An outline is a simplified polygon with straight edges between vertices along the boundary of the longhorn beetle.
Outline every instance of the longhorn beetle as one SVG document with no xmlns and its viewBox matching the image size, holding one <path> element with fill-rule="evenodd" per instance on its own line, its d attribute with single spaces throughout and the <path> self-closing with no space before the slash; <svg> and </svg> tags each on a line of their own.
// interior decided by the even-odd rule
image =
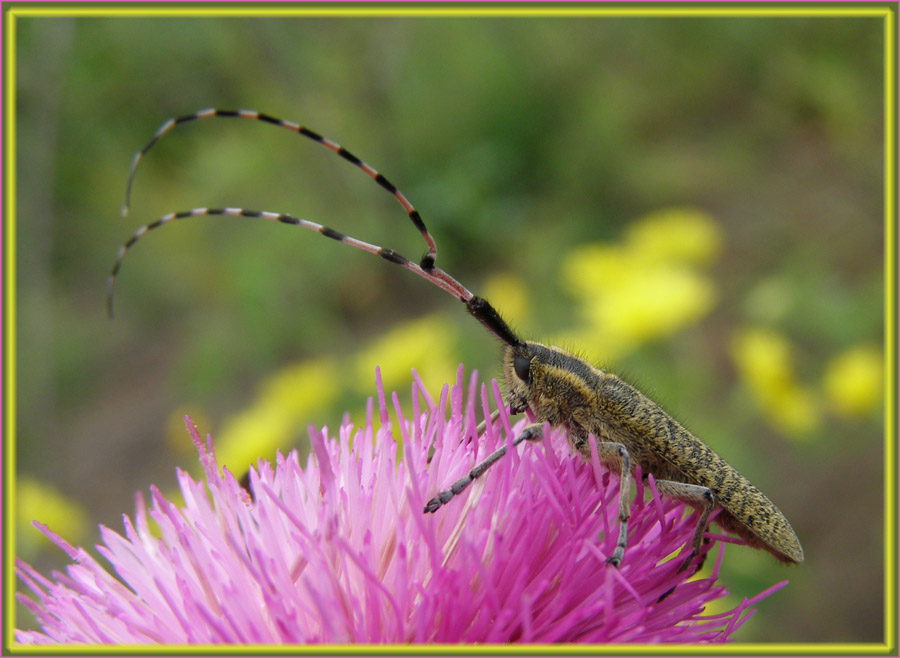
<svg viewBox="0 0 900 658">
<path fill-rule="evenodd" d="M 541 440 L 545 423 L 566 428 L 572 448 L 587 462 L 592 458 L 588 441 L 594 440 L 600 460 L 620 476 L 617 545 L 606 561 L 617 568 L 623 558 L 626 545 L 631 477 L 638 464 L 643 474 L 654 474 L 658 490 L 699 510 L 699 520 L 681 570 L 686 569 L 698 552 L 710 514 L 717 506 L 722 508 L 714 522 L 741 537 L 750 547 L 765 549 L 784 563 L 801 563 L 805 556 L 789 521 L 764 494 L 659 406 L 623 380 L 558 347 L 520 339 L 488 301 L 475 295 L 436 264 L 437 246 L 419 214 L 402 193 L 380 173 L 336 143 L 299 124 L 249 110 L 228 111 L 207 109 L 165 121 L 145 146 L 134 156 L 128 177 L 123 215 L 128 213 L 132 185 L 137 167 L 150 148 L 179 124 L 216 117 L 246 119 L 275 125 L 316 142 L 356 166 L 396 198 L 428 246 L 425 254 L 417 264 L 394 251 L 358 240 L 320 224 L 286 214 L 235 208 L 198 208 L 166 215 L 138 229 L 130 239 L 121 246 L 108 279 L 107 298 L 111 317 L 114 282 L 128 250 L 149 231 L 181 218 L 215 215 L 227 215 L 262 219 L 298 226 L 380 257 L 427 280 L 465 304 L 466 310 L 505 345 L 502 362 L 510 414 L 529 412 L 535 421 L 524 428 L 511 444 Z M 425 503 L 424 512 L 433 513 L 449 502 L 505 454 L 506 446 L 499 448 L 452 485 Z"/>
</svg>

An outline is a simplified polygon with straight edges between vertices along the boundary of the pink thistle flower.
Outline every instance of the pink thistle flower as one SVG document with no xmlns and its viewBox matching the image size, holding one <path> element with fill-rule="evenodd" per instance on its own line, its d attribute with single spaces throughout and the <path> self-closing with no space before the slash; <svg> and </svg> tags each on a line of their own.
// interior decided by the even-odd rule
<svg viewBox="0 0 900 658">
<path fill-rule="evenodd" d="M 496 381 L 476 395 L 475 373 L 465 388 L 461 366 L 455 387 L 445 387 L 436 406 L 418 381 L 412 388 L 412 420 L 404 420 L 396 393 L 390 398 L 399 421 L 392 426 L 379 377 L 377 386 L 380 427 L 373 426 L 371 399 L 364 428 L 343 423 L 335 438 L 311 428 L 312 451 L 302 467 L 295 452 L 277 457 L 274 468 L 263 459 L 249 474 L 254 500 L 227 470 L 218 468 L 210 437 L 204 443 L 188 422 L 205 474 L 205 482 L 177 472 L 185 505 L 177 507 L 152 486 L 150 510 L 138 494 L 134 522 L 124 515 L 124 536 L 102 526 L 98 552 L 113 566 L 115 576 L 81 548 L 74 548 L 43 525 L 35 524 L 75 562 L 49 580 L 19 560 L 16 571 L 35 598 L 19 594 L 43 630 L 15 632 L 19 644 L 119 644 L 580 643 L 723 642 L 751 616 L 753 604 L 786 584 L 782 582 L 720 615 L 703 615 L 705 605 L 727 593 L 716 581 L 725 546 L 721 541 L 710 575 L 692 578 L 672 556 L 689 541 L 697 519 L 679 503 L 659 497 L 649 477 L 650 498 L 645 502 L 640 478 L 629 522 L 629 545 L 619 570 L 604 563 L 615 546 L 617 479 L 597 463 L 585 464 L 569 453 L 564 431 L 555 429 L 542 443 L 521 445 L 435 515 L 424 515 L 423 504 L 491 451 L 511 441 L 526 419 L 511 428 L 507 414 L 477 437 L 475 403 L 489 416 L 489 398 L 504 409 Z M 158 526 L 159 537 L 149 529 L 148 514 Z"/>
</svg>

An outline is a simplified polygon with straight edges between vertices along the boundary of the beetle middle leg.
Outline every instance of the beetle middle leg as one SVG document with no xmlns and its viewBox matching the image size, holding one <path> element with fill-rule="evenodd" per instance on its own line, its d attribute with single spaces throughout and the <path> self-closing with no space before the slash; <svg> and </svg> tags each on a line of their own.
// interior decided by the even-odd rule
<svg viewBox="0 0 900 658">
<path fill-rule="evenodd" d="M 629 508 L 631 481 L 631 458 L 625 446 L 621 443 L 601 441 L 596 441 L 597 454 L 600 462 L 611 466 L 620 473 L 620 483 L 618 499 L 618 516 L 619 528 L 616 546 L 612 554 L 607 558 L 606 562 L 618 568 L 623 558 L 627 540 L 627 522 L 630 515 Z M 580 451 L 590 459 L 589 447 L 585 446 L 575 446 Z"/>
</svg>

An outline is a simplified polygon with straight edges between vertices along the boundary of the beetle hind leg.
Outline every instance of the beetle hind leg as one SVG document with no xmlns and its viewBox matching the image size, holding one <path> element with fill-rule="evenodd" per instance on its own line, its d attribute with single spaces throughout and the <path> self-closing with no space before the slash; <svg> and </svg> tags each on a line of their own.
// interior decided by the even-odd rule
<svg viewBox="0 0 900 658">
<path fill-rule="evenodd" d="M 709 517 L 716 504 L 715 494 L 707 487 L 697 485 L 666 480 L 657 480 L 655 484 L 659 493 L 686 503 L 700 511 L 700 518 L 689 545 L 690 551 L 679 569 L 679 572 L 686 570 L 694 559 L 699 553 L 703 536 L 708 524 Z M 702 566 L 702 562 L 696 567 L 695 572 Z"/>
</svg>

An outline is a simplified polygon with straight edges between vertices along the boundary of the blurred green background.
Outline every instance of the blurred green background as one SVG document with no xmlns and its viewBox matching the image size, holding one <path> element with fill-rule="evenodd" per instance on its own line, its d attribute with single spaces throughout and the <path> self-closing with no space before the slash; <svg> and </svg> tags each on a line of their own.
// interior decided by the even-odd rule
<svg viewBox="0 0 900 658">
<path fill-rule="evenodd" d="M 118 248 L 138 227 L 167 212 L 202 206 L 239 206 L 293 213 L 417 259 L 425 248 L 395 201 L 352 166 L 306 140 L 262 124 L 213 119 L 178 128 L 149 153 L 137 175 L 130 217 L 119 217 L 130 159 L 165 119 L 208 107 L 253 109 L 300 122 L 338 141 L 384 173 L 416 206 L 439 243 L 438 263 L 497 306 L 525 336 L 577 349 L 641 387 L 765 491 L 788 516 L 806 550 L 806 564 L 785 569 L 764 553 L 728 546 L 722 578 L 737 600 L 787 577 L 792 584 L 763 603 L 737 636 L 743 641 L 876 642 L 883 638 L 883 34 L 881 18 L 728 17 L 339 17 L 28 18 L 17 21 L 17 435 L 20 517 L 17 554 L 45 570 L 66 560 L 26 522 L 38 517 L 73 542 L 93 546 L 97 522 L 119 529 L 137 490 L 174 488 L 174 467 L 193 468 L 196 460 L 180 418 L 186 412 L 213 437 L 234 472 L 255 457 L 306 444 L 306 424 L 337 426 L 345 410 L 359 420 L 380 362 L 387 387 L 407 398 L 414 366 L 436 394 L 461 361 L 488 377 L 499 376 L 498 345 L 453 300 L 406 271 L 303 230 L 233 218 L 193 218 L 151 234 L 129 254 L 118 281 L 115 322 L 104 314 L 105 280 Z"/>
</svg>

